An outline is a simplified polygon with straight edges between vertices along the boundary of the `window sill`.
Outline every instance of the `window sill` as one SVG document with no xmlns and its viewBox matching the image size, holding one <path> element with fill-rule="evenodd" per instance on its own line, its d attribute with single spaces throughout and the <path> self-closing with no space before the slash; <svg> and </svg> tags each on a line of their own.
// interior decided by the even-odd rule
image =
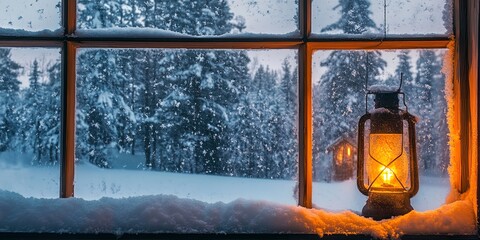
<svg viewBox="0 0 480 240">
<path fill-rule="evenodd" d="M 113 239 L 117 240 L 136 239 L 179 240 L 189 240 L 193 239 L 200 240 L 268 240 L 312 240 L 323 239 L 327 240 L 346 239 L 373 239 L 373 237 L 366 235 L 324 235 L 323 237 L 313 234 L 241 234 L 187 234 L 165 233 L 126 234 L 121 235 L 121 236 L 109 233 L 87 234 L 61 233 L 0 233 L 0 238 L 13 240 L 20 239 L 101 239 Z M 478 236 L 474 235 L 406 235 L 401 238 L 414 240 L 419 239 L 456 239 L 461 240 L 478 239 Z"/>
</svg>

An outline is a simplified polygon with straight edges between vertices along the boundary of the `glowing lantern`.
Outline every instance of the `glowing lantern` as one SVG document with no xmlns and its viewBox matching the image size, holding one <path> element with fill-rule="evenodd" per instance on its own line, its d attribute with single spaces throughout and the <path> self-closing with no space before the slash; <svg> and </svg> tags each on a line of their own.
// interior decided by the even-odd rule
<svg viewBox="0 0 480 240">
<path fill-rule="evenodd" d="M 368 196 L 368 200 L 362 211 L 362 216 L 371 217 L 378 220 L 405 214 L 413 210 L 410 200 L 419 190 L 416 150 L 415 128 L 416 118 L 405 110 L 399 108 L 398 94 L 404 94 L 399 91 L 375 90 L 368 93 L 375 95 L 375 108 L 361 117 L 359 121 L 358 144 L 357 185 L 361 193 Z"/>
</svg>

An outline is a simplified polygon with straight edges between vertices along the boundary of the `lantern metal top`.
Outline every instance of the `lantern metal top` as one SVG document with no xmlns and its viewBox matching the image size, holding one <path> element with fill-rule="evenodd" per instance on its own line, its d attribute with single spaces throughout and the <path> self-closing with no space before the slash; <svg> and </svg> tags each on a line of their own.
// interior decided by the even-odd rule
<svg viewBox="0 0 480 240">
<path fill-rule="evenodd" d="M 368 95 L 374 95 L 375 109 L 384 108 L 390 110 L 392 110 L 396 112 L 400 110 L 399 107 L 399 95 L 403 95 L 403 103 L 405 107 L 405 111 L 408 112 L 408 107 L 406 106 L 404 94 L 399 88 L 401 87 L 397 88 L 390 86 L 378 85 L 374 85 L 369 87 L 366 96 L 366 102 L 367 102 Z M 368 112 L 367 107 L 368 104 L 366 104 L 366 112 Z"/>
</svg>

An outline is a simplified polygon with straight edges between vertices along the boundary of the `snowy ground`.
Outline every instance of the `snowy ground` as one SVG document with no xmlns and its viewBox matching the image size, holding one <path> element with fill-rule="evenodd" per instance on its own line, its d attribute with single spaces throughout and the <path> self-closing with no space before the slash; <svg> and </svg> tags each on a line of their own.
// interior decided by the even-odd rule
<svg viewBox="0 0 480 240">
<path fill-rule="evenodd" d="M 290 205 L 296 205 L 295 190 L 296 181 L 259 179 L 160 172 L 156 171 L 138 170 L 138 162 L 128 160 L 124 157 L 117 160 L 115 167 L 121 167 L 125 169 L 101 169 L 88 163 L 76 164 L 75 175 L 75 197 L 87 200 L 96 200 L 103 197 L 120 198 L 139 196 L 164 194 L 211 203 L 220 202 L 228 203 L 237 199 L 258 200 Z M 57 198 L 59 189 L 59 166 L 47 167 L 38 167 L 24 161 L 12 161 L 14 158 L 12 153 L 8 154 L 2 153 L 0 157 L 0 189 L 18 193 L 25 197 L 46 198 Z M 367 199 L 357 189 L 354 179 L 342 182 L 313 182 L 313 202 L 316 207 L 333 211 L 349 210 L 360 212 Z M 413 207 L 419 211 L 435 209 L 442 205 L 449 190 L 448 178 L 421 176 L 420 191 L 412 200 Z"/>
</svg>

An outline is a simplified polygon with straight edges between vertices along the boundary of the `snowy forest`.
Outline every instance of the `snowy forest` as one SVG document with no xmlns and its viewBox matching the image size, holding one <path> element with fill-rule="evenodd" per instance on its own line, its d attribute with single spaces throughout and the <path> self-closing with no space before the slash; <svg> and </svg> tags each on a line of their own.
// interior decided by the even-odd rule
<svg viewBox="0 0 480 240">
<path fill-rule="evenodd" d="M 298 68 L 287 59 L 283 60 L 282 69 L 273 69 L 267 64 L 261 64 L 252 69 L 248 50 L 162 49 L 80 49 L 77 53 L 76 118 L 76 160 L 78 164 L 91 164 L 106 169 L 122 167 L 115 162 L 120 158 L 140 159 L 135 169 L 158 171 L 275 179 L 295 179 L 297 175 L 298 155 Z M 378 84 L 398 86 L 401 74 L 409 111 L 421 118 L 417 126 L 418 155 L 422 174 L 445 174 L 449 163 L 448 136 L 444 90 L 445 77 L 441 72 L 444 50 L 411 50 L 395 51 L 396 59 L 395 64 L 383 58 L 384 51 L 355 51 L 337 50 L 315 52 L 324 56 L 318 66 L 313 66 L 314 71 L 322 69 L 321 77 L 313 80 L 313 165 L 315 181 L 331 181 L 332 155 L 325 149 L 338 137 L 346 135 L 355 140 L 358 118 L 365 113 L 365 77 L 370 85 Z M 61 65 L 60 60 L 44 64 L 32 59 L 30 66 L 23 66 L 13 60 L 10 53 L 15 49 L 0 48 L 0 152 L 15 152 L 29 154 L 32 165 L 59 165 Z M 85 29 L 139 27 L 167 30 L 195 36 L 218 35 L 242 31 L 245 27 L 241 16 L 235 16 L 225 0 L 169 1 L 137 0 L 108 1 L 80 1 L 78 26 Z M 338 31 L 349 34 L 360 34 L 379 27 L 371 19 L 370 2 L 366 0 L 349 1 L 340 0 L 341 18 L 336 22 L 326 27 L 321 31 Z M 28 68 L 28 87 L 21 87 L 20 72 Z M 395 69 L 393 75 L 383 76 L 387 68 Z"/>
</svg>

